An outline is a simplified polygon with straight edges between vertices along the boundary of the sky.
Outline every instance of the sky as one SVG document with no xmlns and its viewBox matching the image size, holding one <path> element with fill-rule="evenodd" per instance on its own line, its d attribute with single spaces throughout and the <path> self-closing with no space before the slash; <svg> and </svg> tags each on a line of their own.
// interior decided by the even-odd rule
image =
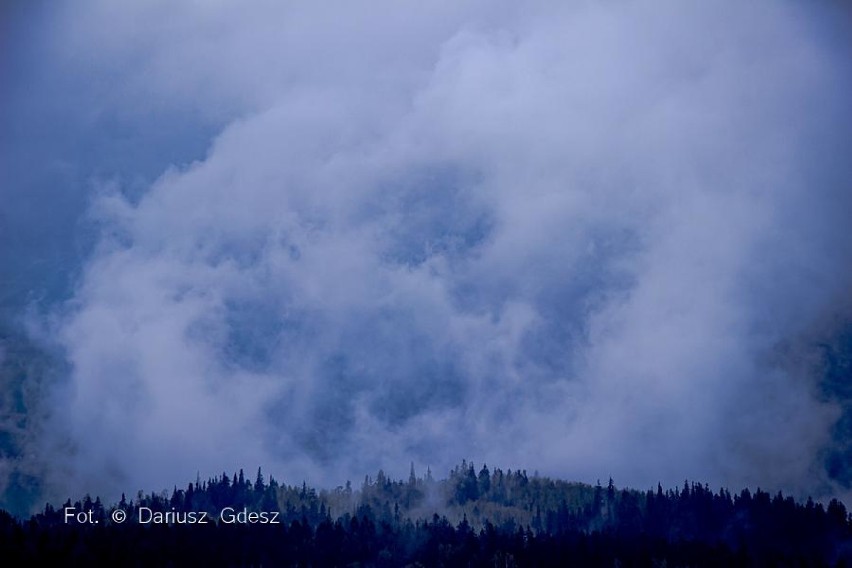
<svg viewBox="0 0 852 568">
<path fill-rule="evenodd" d="M 23 471 L 45 495 L 157 490 L 237 469 L 262 467 L 281 481 L 333 487 L 382 469 L 402 478 L 411 464 L 439 475 L 464 460 L 593 483 L 611 476 L 622 487 L 677 486 L 686 478 L 734 488 L 759 485 L 801 495 L 847 495 L 852 477 L 849 358 L 852 323 L 852 201 L 851 12 L 842 2 L 570 2 L 399 1 L 303 3 L 85 0 L 58 4 L 10 2 L 0 12 L 0 266 L 0 365 L 4 364 L 3 439 L 18 449 L 0 455 L 0 487 L 13 494 Z M 50 360 L 12 377 L 13 357 Z"/>
</svg>

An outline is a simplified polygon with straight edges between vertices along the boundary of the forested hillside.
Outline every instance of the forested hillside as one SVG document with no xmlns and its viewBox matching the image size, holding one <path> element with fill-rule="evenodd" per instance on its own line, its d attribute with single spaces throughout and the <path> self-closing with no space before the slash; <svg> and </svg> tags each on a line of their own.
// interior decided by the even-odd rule
<svg viewBox="0 0 852 568">
<path fill-rule="evenodd" d="M 41 480 L 44 474 L 43 457 L 33 450 L 41 433 L 42 422 L 45 412 L 45 393 L 57 375 L 62 364 L 29 338 L 26 334 L 17 332 L 5 324 L 0 308 L 0 507 L 5 507 L 17 515 L 29 511 L 38 503 L 41 489 Z"/>
<path fill-rule="evenodd" d="M 430 472 L 419 478 L 412 468 L 409 480 L 393 480 L 381 472 L 355 488 L 348 484 L 330 491 L 266 480 L 260 470 L 251 478 L 242 471 L 192 483 L 162 494 L 138 494 L 109 508 L 92 496 L 57 507 L 48 504 L 43 512 L 24 522 L 4 513 L 0 517 L 0 557 L 14 565 L 41 560 L 143 565 L 177 563 L 226 565 L 501 566 L 687 566 L 750 565 L 809 566 L 849 565 L 852 560 L 852 523 L 844 505 L 835 499 L 826 506 L 809 500 L 803 504 L 779 493 L 714 491 L 699 483 L 684 483 L 682 488 L 641 491 L 617 488 L 612 481 L 594 486 L 561 481 L 517 471 L 478 467 L 466 462 L 452 470 L 446 479 L 435 480 Z"/>
</svg>

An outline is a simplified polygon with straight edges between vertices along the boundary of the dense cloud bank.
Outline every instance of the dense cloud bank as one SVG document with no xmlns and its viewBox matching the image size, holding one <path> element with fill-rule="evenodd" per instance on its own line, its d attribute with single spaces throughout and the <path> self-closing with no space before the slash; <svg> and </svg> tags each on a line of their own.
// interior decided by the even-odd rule
<svg viewBox="0 0 852 568">
<path fill-rule="evenodd" d="M 150 185 L 92 182 L 86 224 L 99 235 L 69 300 L 56 307 L 43 329 L 63 350 L 72 369 L 63 386 L 53 389 L 54 407 L 39 450 L 66 456 L 51 482 L 96 491 L 171 485 L 176 479 L 258 463 L 281 477 L 333 484 L 382 468 L 402 475 L 411 460 L 440 471 L 464 457 L 589 481 L 609 475 L 626 485 L 676 484 L 684 478 L 831 492 L 822 461 L 844 407 L 820 388 L 821 346 L 849 322 L 852 242 L 848 235 L 850 166 L 844 160 L 852 130 L 847 14 L 793 3 L 608 2 L 571 4 L 382 3 L 311 6 L 87 2 L 59 14 L 53 56 L 108 86 L 92 101 L 130 124 L 182 111 L 221 128 L 200 160 L 173 163 Z"/>
</svg>

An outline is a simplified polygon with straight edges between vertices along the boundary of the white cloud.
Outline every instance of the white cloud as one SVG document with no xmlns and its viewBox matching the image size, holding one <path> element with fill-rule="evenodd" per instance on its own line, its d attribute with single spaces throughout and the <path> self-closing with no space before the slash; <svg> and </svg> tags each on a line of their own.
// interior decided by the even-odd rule
<svg viewBox="0 0 852 568">
<path fill-rule="evenodd" d="M 117 75 L 114 104 L 128 115 L 149 104 L 196 107 L 228 123 L 200 162 L 172 167 L 133 205 L 112 194 L 97 201 L 93 214 L 122 235 L 104 238 L 85 271 L 60 335 L 74 369 L 63 426 L 77 442 L 76 482 L 87 489 L 107 483 L 99 472 L 115 472 L 114 487 L 171 485 L 196 473 L 260 464 L 289 478 L 335 483 L 380 468 L 401 473 L 410 460 L 445 468 L 463 457 L 589 480 L 611 474 L 624 484 L 679 483 L 685 476 L 715 482 L 812 487 L 812 462 L 827 439 L 836 410 L 820 401 L 810 371 L 768 364 L 767 353 L 820 318 L 849 283 L 849 245 L 826 249 L 826 235 L 835 235 L 834 186 L 814 187 L 812 166 L 841 147 L 819 127 L 835 119 L 848 128 L 837 55 L 818 42 L 794 10 L 763 1 L 750 6 L 661 3 L 651 8 L 627 2 L 556 7 L 539 4 L 526 13 L 476 3 L 336 5 L 336 9 L 259 3 L 249 5 L 152 3 L 132 7 L 90 2 L 70 19 L 69 52 Z M 802 279 L 799 273 L 827 271 L 825 279 Z"/>
</svg>

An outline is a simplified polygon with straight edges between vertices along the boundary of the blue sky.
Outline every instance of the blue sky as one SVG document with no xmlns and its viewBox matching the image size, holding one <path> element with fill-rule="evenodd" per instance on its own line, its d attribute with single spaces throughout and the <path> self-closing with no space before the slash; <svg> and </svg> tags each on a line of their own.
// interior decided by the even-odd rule
<svg viewBox="0 0 852 568">
<path fill-rule="evenodd" d="M 33 470 L 54 490 L 105 492 L 171 486 L 197 475 L 260 465 L 281 478 L 335 485 L 381 468 L 402 476 L 411 462 L 440 471 L 464 459 L 587 481 L 608 477 L 637 487 L 695 479 L 730 485 L 757 484 L 801 492 L 842 493 L 820 461 L 836 444 L 844 401 L 821 390 L 820 345 L 831 344 L 850 321 L 850 125 L 849 13 L 835 4 L 658 2 L 556 3 L 392 3 L 307 5 L 148 2 L 129 5 L 91 0 L 51 9 L 19 5 L 3 12 L 4 39 L 0 226 L 4 323 L 68 364 L 42 395 L 27 443 Z"/>
</svg>

